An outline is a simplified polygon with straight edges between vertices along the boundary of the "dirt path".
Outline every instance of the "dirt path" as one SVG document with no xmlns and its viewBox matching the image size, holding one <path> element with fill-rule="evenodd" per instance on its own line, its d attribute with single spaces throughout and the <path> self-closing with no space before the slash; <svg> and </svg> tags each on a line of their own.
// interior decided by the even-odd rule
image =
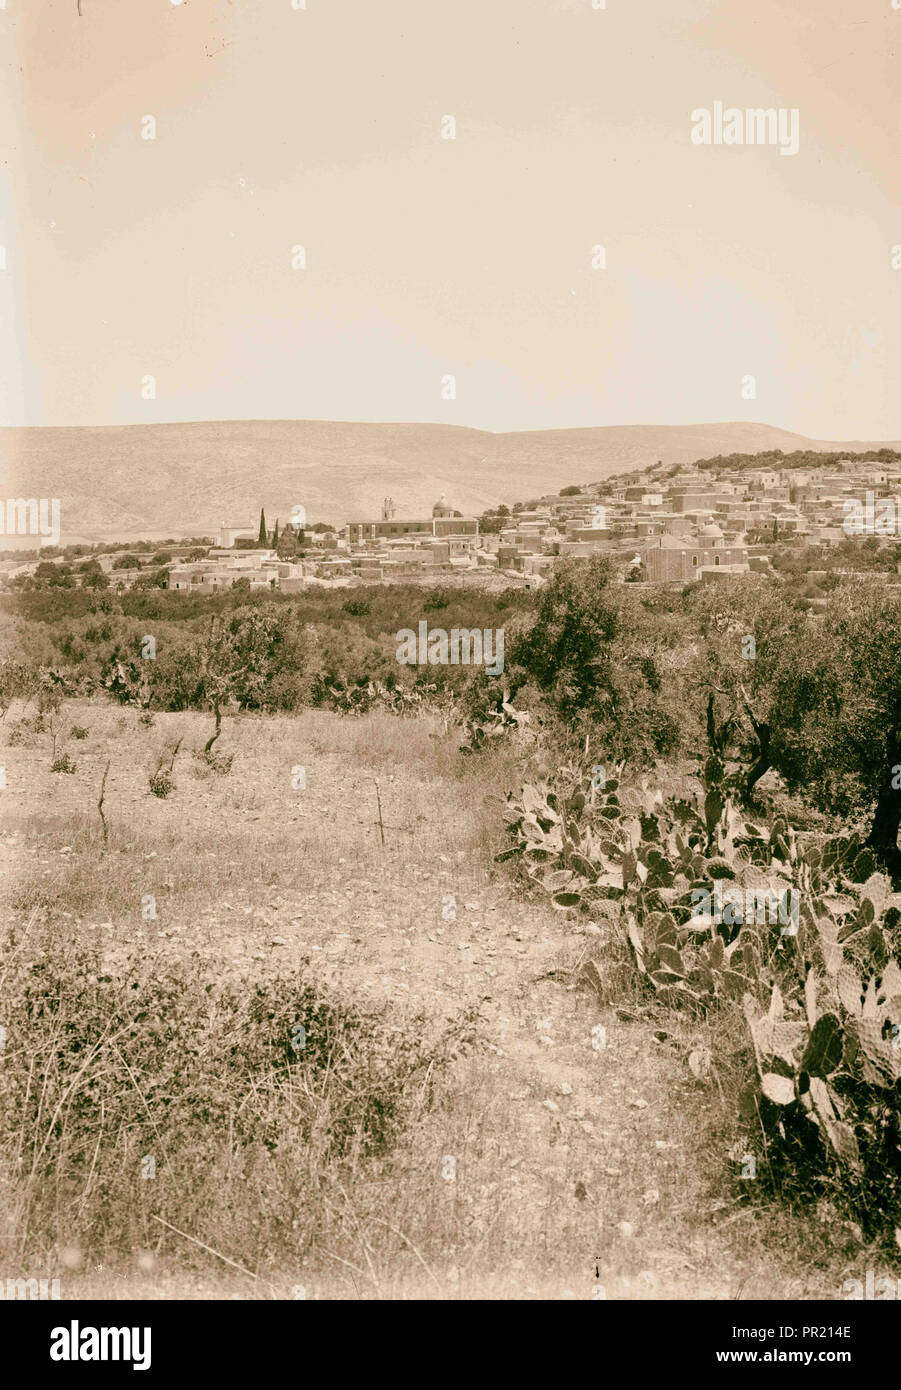
<svg viewBox="0 0 901 1390">
<path fill-rule="evenodd" d="M 568 970 L 590 940 L 584 925 L 543 905 L 518 899 L 509 879 L 484 851 L 485 827 L 498 821 L 478 783 L 449 776 L 426 731 L 400 720 L 349 721 L 308 712 L 296 720 L 228 721 L 221 746 L 237 753 L 228 777 L 208 776 L 191 758 L 209 723 L 195 716 L 159 716 L 152 731 L 138 725 L 135 713 L 85 704 L 72 714 L 91 731 L 87 741 L 69 745 L 79 762 L 75 775 L 52 774 L 43 745 L 7 747 L 2 850 L 8 877 L 45 891 L 59 917 L 111 944 L 124 936 L 205 953 L 224 967 L 250 972 L 283 961 L 304 961 L 317 977 L 399 1011 L 447 1018 L 478 1005 L 482 1046 L 472 1119 L 454 1157 L 477 1197 L 474 1232 L 488 1247 L 494 1222 L 527 1223 L 533 1250 L 474 1282 L 460 1266 L 445 1272 L 443 1296 L 572 1297 L 642 1298 L 838 1297 L 841 1280 L 770 1257 L 754 1235 L 755 1215 L 731 1196 L 711 1197 L 723 1157 L 697 1151 L 697 1130 L 705 1096 L 686 1065 L 686 1037 L 659 1037 L 652 1020 L 623 1017 L 574 982 Z M 102 1296 L 163 1297 L 193 1285 L 168 1269 L 149 1275 L 92 1271 L 77 1277 L 76 1288 L 111 1290 Z M 125 836 L 99 864 L 77 840 L 91 831 L 100 770 L 112 758 L 105 810 L 114 834 Z M 150 797 L 145 780 L 156 748 L 187 734 L 172 798 Z M 143 921 L 139 904 L 146 893 L 157 903 L 155 921 Z M 224 1275 L 218 1296 L 236 1296 L 232 1277 Z M 303 765 L 305 787 L 292 786 L 292 770 Z"/>
</svg>

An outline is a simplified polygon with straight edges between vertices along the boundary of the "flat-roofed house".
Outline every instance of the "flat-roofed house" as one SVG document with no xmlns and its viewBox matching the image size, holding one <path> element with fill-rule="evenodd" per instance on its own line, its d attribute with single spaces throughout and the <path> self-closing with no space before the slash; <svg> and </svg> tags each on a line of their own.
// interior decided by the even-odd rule
<svg viewBox="0 0 901 1390">
<path fill-rule="evenodd" d="M 479 523 L 476 517 L 454 516 L 442 496 L 441 501 L 434 506 L 432 517 L 425 519 L 403 519 L 395 516 L 375 520 L 349 521 L 345 527 L 348 543 L 358 545 L 378 539 L 399 539 L 407 537 L 431 537 L 442 539 L 451 536 L 472 536 L 474 544 L 479 533 Z"/>
<path fill-rule="evenodd" d="M 679 538 L 665 534 L 650 542 L 645 551 L 644 561 L 647 580 L 651 582 L 692 582 L 698 580 L 708 571 L 720 571 L 727 574 L 749 573 L 747 547 L 726 544 L 723 533 L 714 522 L 702 528 L 698 539 Z"/>
</svg>

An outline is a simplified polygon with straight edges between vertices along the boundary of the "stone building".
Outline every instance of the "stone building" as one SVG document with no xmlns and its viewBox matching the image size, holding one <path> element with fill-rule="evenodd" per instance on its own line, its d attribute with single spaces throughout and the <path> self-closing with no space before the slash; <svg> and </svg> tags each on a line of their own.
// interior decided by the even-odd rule
<svg viewBox="0 0 901 1390">
<path fill-rule="evenodd" d="M 707 573 L 745 574 L 749 572 L 748 556 L 746 546 L 727 545 L 721 529 L 713 522 L 702 528 L 698 537 L 694 539 L 662 535 L 651 542 L 645 552 L 644 561 L 647 580 L 651 582 L 692 582 L 700 579 Z"/>
</svg>

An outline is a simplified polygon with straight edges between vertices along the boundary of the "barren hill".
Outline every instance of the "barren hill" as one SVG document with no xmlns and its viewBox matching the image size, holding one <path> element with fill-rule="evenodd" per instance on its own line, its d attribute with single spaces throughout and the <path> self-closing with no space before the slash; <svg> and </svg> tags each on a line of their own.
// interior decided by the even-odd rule
<svg viewBox="0 0 901 1390">
<path fill-rule="evenodd" d="M 815 441 L 771 426 L 739 422 L 691 426 L 636 425 L 497 434 L 443 424 L 384 424 L 318 421 L 222 421 L 146 425 L 10 428 L 0 429 L 0 496 L 60 497 L 64 542 L 211 533 L 223 519 L 234 525 L 256 525 L 261 504 L 270 523 L 288 516 L 294 504 L 303 504 L 310 521 L 323 520 L 339 526 L 349 518 L 377 515 L 385 495 L 394 497 L 399 517 L 427 513 L 443 491 L 452 505 L 467 514 L 657 462 L 684 463 L 719 453 L 772 449 L 852 450 L 881 447 L 872 441 Z"/>
</svg>

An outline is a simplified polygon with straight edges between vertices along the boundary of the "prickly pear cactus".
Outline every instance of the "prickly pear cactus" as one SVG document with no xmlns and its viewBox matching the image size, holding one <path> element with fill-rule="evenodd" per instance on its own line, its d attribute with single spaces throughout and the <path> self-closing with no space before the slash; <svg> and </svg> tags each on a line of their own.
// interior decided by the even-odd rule
<svg viewBox="0 0 901 1390">
<path fill-rule="evenodd" d="M 764 1127 L 768 1169 L 781 1163 L 780 1188 L 788 1181 L 804 1192 L 802 1172 L 853 1195 L 862 1223 L 893 1213 L 893 1226 L 901 1224 L 901 974 L 897 959 L 901 896 L 875 867 L 872 853 L 853 836 L 798 835 L 783 817 L 768 827 L 747 822 L 732 803 L 725 783 L 710 778 L 693 798 L 666 798 L 646 781 L 624 788 L 618 776 L 599 788 L 572 766 L 550 782 L 530 782 L 504 806 L 512 845 L 498 858 L 518 860 L 526 876 L 560 909 L 604 915 L 613 938 L 620 932 L 636 969 L 657 1003 L 701 1016 L 742 1002 L 756 1067 L 745 1119 Z M 709 894 L 718 883 L 722 902 L 730 891 L 793 890 L 800 907 L 789 931 L 756 915 L 730 923 L 698 907 L 698 887 Z"/>
</svg>

